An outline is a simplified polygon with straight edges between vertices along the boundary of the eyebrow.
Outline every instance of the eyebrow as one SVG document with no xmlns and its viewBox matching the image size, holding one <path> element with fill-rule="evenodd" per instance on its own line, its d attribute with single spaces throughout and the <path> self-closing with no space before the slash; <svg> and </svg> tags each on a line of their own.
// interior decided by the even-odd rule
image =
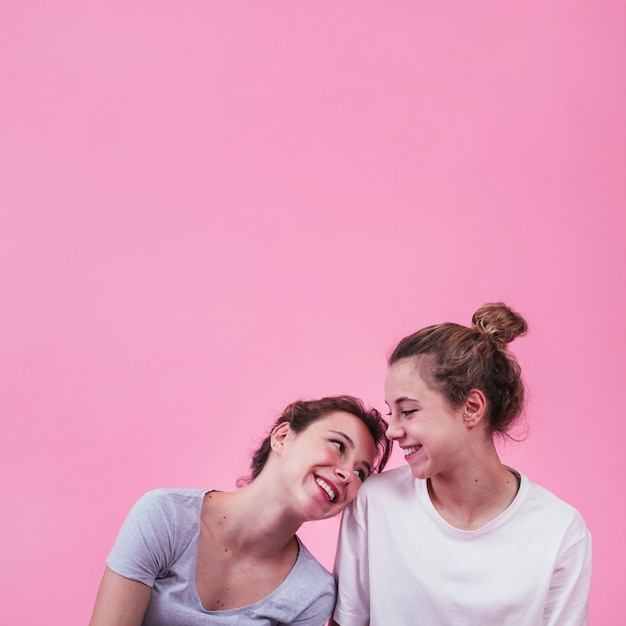
<svg viewBox="0 0 626 626">
<path fill-rule="evenodd" d="M 397 405 L 405 401 L 419 402 L 416 398 L 406 397 L 408 396 L 403 396 L 394 400 L 393 403 Z M 386 401 L 385 402 L 389 407 L 389 403 Z"/>
<path fill-rule="evenodd" d="M 329 431 L 345 438 L 352 448 L 355 448 L 355 445 L 352 439 L 345 433 L 341 431 L 337 431 L 332 429 Z M 365 461 L 361 461 L 361 462 L 367 469 L 369 474 L 373 473 L 372 472 L 371 466 L 369 462 Z"/>
</svg>

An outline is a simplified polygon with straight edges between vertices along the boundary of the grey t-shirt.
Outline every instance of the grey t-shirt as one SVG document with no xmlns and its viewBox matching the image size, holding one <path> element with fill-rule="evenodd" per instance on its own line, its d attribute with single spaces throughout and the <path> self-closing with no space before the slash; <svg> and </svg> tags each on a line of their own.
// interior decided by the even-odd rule
<svg viewBox="0 0 626 626">
<path fill-rule="evenodd" d="M 107 561 L 108 567 L 120 575 L 152 587 L 151 599 L 143 622 L 143 626 L 280 626 L 284 625 L 321 626 L 328 621 L 334 605 L 336 592 L 334 578 L 310 553 L 298 538 L 299 553 L 294 567 L 279 587 L 262 600 L 242 608 L 218 611 L 207 611 L 202 607 L 195 582 L 201 507 L 205 495 L 210 489 L 178 490 L 158 489 L 147 493 L 141 497 L 128 514 Z"/>
</svg>

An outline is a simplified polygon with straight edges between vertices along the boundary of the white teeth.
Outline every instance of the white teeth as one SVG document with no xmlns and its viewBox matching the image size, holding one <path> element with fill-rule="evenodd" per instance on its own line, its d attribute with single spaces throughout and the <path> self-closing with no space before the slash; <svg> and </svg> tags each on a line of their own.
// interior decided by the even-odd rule
<svg viewBox="0 0 626 626">
<path fill-rule="evenodd" d="M 331 502 L 335 499 L 336 496 L 331 486 L 322 479 L 318 477 L 318 478 L 315 479 L 317 483 L 327 494 L 328 495 Z"/>
<path fill-rule="evenodd" d="M 415 446 L 403 449 L 404 456 L 406 456 L 410 455 L 414 453 L 420 448 L 421 448 L 421 445 L 417 445 L 419 446 Z"/>
</svg>

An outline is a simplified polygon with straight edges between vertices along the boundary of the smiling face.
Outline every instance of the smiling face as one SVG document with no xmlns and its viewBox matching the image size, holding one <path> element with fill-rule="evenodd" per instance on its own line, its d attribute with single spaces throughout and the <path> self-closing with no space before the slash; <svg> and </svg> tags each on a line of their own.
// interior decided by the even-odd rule
<svg viewBox="0 0 626 626">
<path fill-rule="evenodd" d="M 467 429 L 464 424 L 463 415 L 463 407 L 453 408 L 436 388 L 426 382 L 420 372 L 419 359 L 407 358 L 396 362 L 389 368 L 385 383 L 385 399 L 390 411 L 387 436 L 398 443 L 404 454 L 414 476 L 418 478 L 426 478 L 450 472 L 461 467 L 469 452 L 467 438 Z"/>
<path fill-rule="evenodd" d="M 285 423 L 278 425 L 272 436 L 272 447 L 280 459 L 280 480 L 289 500 L 305 520 L 325 519 L 337 514 L 354 499 L 360 486 L 370 473 L 377 453 L 373 438 L 368 429 L 360 419 L 350 413 L 337 411 L 314 421 L 302 432 L 296 433 Z"/>
</svg>

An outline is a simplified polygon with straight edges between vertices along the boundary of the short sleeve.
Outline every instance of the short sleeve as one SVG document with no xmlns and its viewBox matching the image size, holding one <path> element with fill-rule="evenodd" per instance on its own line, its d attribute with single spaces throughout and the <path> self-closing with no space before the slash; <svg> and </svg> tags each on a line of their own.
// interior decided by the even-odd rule
<svg viewBox="0 0 626 626">
<path fill-rule="evenodd" d="M 112 549 L 106 561 L 107 566 L 117 574 L 153 587 L 155 579 L 168 568 L 174 557 L 174 543 L 173 536 L 176 520 L 175 509 L 165 490 L 159 489 L 147 493 L 141 497 L 131 509 L 122 526 Z"/>
<path fill-rule="evenodd" d="M 561 553 L 555 567 L 545 607 L 542 624 L 546 626 L 552 626 L 565 623 L 577 626 L 586 626 L 588 622 L 588 599 L 591 581 L 592 561 L 592 548 L 591 535 L 582 518 L 577 514 L 575 521 L 570 527 L 564 538 Z"/>
<path fill-rule="evenodd" d="M 334 570 L 338 585 L 337 603 L 334 613 L 334 620 L 342 626 L 368 626 L 370 619 L 370 593 L 368 551 L 367 540 L 365 530 L 358 520 L 357 500 L 344 510 L 340 530 Z"/>
</svg>

